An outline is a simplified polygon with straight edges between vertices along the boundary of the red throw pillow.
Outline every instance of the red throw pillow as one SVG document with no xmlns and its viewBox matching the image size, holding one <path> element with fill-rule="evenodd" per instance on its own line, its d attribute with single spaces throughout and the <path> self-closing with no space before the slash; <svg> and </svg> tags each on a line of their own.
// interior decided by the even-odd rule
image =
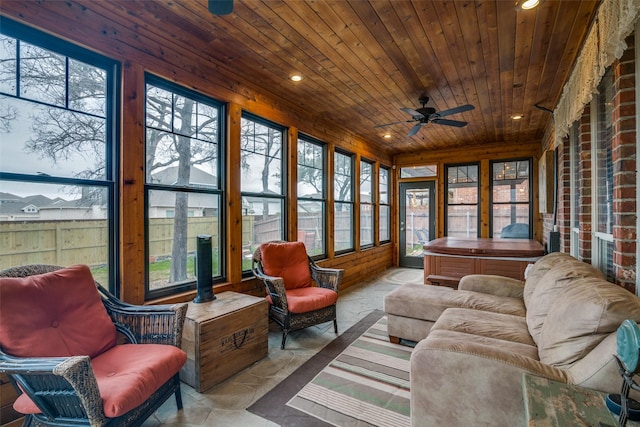
<svg viewBox="0 0 640 427">
<path fill-rule="evenodd" d="M 0 345 L 6 353 L 19 357 L 66 357 L 74 355 L 87 355 L 92 358 L 114 346 L 116 342 L 116 329 L 105 309 L 88 266 L 84 265 L 75 265 L 52 272 L 20 278 L 0 278 Z"/>
<path fill-rule="evenodd" d="M 284 281 L 286 289 L 294 289 L 312 286 L 312 281 L 308 258 L 304 244 L 301 242 L 271 242 L 262 244 L 260 247 L 264 271 L 268 276 L 282 277 Z"/>
</svg>

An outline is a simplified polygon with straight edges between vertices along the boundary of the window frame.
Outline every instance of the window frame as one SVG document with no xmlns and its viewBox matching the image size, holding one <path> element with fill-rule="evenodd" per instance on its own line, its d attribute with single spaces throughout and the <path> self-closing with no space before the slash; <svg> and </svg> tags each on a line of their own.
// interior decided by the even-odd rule
<svg viewBox="0 0 640 427">
<path fill-rule="evenodd" d="M 392 197 L 391 174 L 391 168 L 380 164 L 378 175 L 378 198 L 377 196 L 378 204 L 378 236 L 379 244 L 387 243 L 391 241 L 391 203 Z M 386 190 L 387 198 L 385 203 L 380 195 L 382 191 L 382 181 L 380 178 L 381 171 L 386 171 Z M 387 220 L 385 224 L 382 220 L 382 207 L 386 207 L 388 210 Z M 380 239 L 382 228 L 384 225 L 389 239 Z"/>
<path fill-rule="evenodd" d="M 377 199 L 375 189 L 377 183 L 375 177 L 375 161 L 369 160 L 361 156 L 359 166 L 359 181 L 358 190 L 360 198 L 359 211 L 360 224 L 359 225 L 359 239 L 360 249 L 375 247 L 375 232 L 377 224 L 376 224 L 374 212 Z M 364 164 L 368 165 L 370 172 L 369 180 L 371 193 L 369 202 L 362 202 L 363 190 L 363 177 L 362 173 Z M 371 225 L 369 234 L 370 236 L 370 242 L 365 242 L 363 245 L 363 207 L 367 207 L 368 206 L 370 211 Z"/>
<path fill-rule="evenodd" d="M 490 213 L 489 224 L 490 237 L 494 237 L 493 233 L 494 227 L 494 205 L 528 205 L 528 215 L 529 239 L 531 239 L 533 234 L 533 180 L 532 173 L 533 159 L 529 157 L 527 158 L 515 158 L 491 160 L 489 163 L 490 194 L 489 209 Z M 529 173 L 528 178 L 528 202 L 494 202 L 494 189 L 496 185 L 495 183 L 493 171 L 494 164 L 503 163 L 508 163 L 511 162 L 528 162 L 528 169 Z"/>
<path fill-rule="evenodd" d="M 327 144 L 313 137 L 303 134 L 299 134 L 297 143 L 298 151 L 301 142 L 311 144 L 321 148 L 322 154 L 322 194 L 320 198 L 297 196 L 299 207 L 300 201 L 307 202 L 315 202 L 321 204 L 322 224 L 323 230 L 321 238 L 322 240 L 322 248 L 320 253 L 316 254 L 310 254 L 311 258 L 315 260 L 326 258 L 328 250 L 327 247 L 327 228 L 327 198 L 328 182 L 327 177 L 328 155 L 328 149 Z M 300 156 L 298 156 L 297 163 L 298 172 L 301 165 L 300 162 Z M 299 213 L 298 216 L 298 232 L 300 232 L 300 224 Z M 300 178 L 300 174 L 298 173 L 298 181 Z M 309 248 L 307 248 L 307 252 L 309 252 Z"/>
<path fill-rule="evenodd" d="M 580 169 L 579 160 L 580 150 L 579 123 L 575 122 L 569 129 L 569 151 L 570 163 L 569 167 L 570 185 L 569 197 L 570 209 L 570 254 L 579 260 L 580 252 L 580 229 L 579 224 L 580 214 L 579 207 L 581 198 L 579 192 Z"/>
<path fill-rule="evenodd" d="M 119 210 L 120 189 L 118 184 L 119 174 L 121 119 L 119 109 L 121 102 L 121 64 L 117 61 L 62 39 L 4 17 L 0 15 L 0 33 L 18 41 L 18 46 L 22 41 L 64 56 L 68 64 L 69 58 L 104 70 L 106 75 L 105 80 L 105 176 L 101 179 L 73 178 L 36 173 L 32 174 L 4 172 L 0 170 L 0 181 L 17 182 L 29 184 L 51 184 L 63 186 L 89 186 L 103 188 L 107 193 L 107 240 L 106 244 L 108 269 L 107 279 L 109 283 L 103 283 L 116 297 L 120 297 L 119 274 L 120 266 L 119 233 L 120 223 L 118 214 Z M 2 95 L 15 99 L 20 99 L 40 105 L 53 105 L 47 103 L 20 96 L 19 70 L 16 74 L 16 94 L 2 93 Z M 64 110 L 74 111 L 68 107 L 68 98 Z M 68 89 L 68 68 L 65 83 Z"/>
<path fill-rule="evenodd" d="M 212 278 L 214 284 L 223 282 L 226 278 L 226 252 L 222 249 L 226 247 L 226 218 L 225 214 L 226 198 L 224 177 L 226 176 L 224 159 L 226 150 L 225 144 L 226 138 L 226 107 L 224 103 L 194 90 L 185 87 L 163 78 L 149 73 L 145 73 L 145 160 L 147 147 L 146 136 L 147 127 L 146 122 L 147 113 L 146 96 L 146 88 L 150 85 L 170 92 L 174 95 L 185 97 L 218 109 L 218 157 L 216 166 L 218 172 L 217 181 L 214 188 L 195 185 L 173 185 L 158 183 L 149 183 L 146 178 L 147 174 L 145 169 L 144 200 L 145 256 L 145 300 L 160 298 L 195 289 L 198 277 L 156 290 L 150 290 L 150 281 L 149 260 L 151 255 L 149 245 L 150 236 L 149 217 L 149 210 L 150 192 L 155 191 L 169 192 L 176 194 L 185 192 L 188 196 L 195 195 L 211 195 L 217 197 L 219 202 L 218 213 L 219 259 L 219 271 Z"/>
<path fill-rule="evenodd" d="M 467 162 L 463 163 L 447 164 L 444 166 L 445 172 L 444 206 L 445 211 L 444 220 L 444 230 L 445 236 L 449 236 L 449 206 L 472 206 L 472 204 L 464 203 L 449 203 L 448 193 L 450 188 L 449 177 L 449 168 L 456 168 L 474 166 L 477 168 L 476 194 L 476 215 L 477 219 L 476 224 L 476 237 L 481 237 L 481 177 L 480 168 L 481 166 L 479 162 Z"/>
<path fill-rule="evenodd" d="M 240 196 L 242 201 L 246 197 L 254 197 L 263 199 L 276 200 L 280 201 L 281 211 L 281 234 L 278 240 L 287 240 L 288 220 L 287 210 L 288 196 L 288 189 L 287 162 L 288 156 L 287 149 L 288 145 L 287 141 L 288 133 L 286 127 L 254 114 L 243 110 L 241 115 L 241 119 L 249 120 L 254 122 L 271 128 L 281 132 L 281 137 L 282 143 L 280 160 L 281 162 L 281 193 L 276 195 L 263 192 L 250 192 L 242 190 L 242 175 L 240 184 L 241 192 Z M 249 265 L 248 269 L 243 267 L 242 272 L 242 277 L 249 277 L 254 275 Z M 240 158 L 244 150 L 240 146 Z M 250 253 L 256 248 L 251 247 Z M 246 233 L 242 230 L 243 237 Z"/>
<path fill-rule="evenodd" d="M 339 148 L 335 148 L 334 155 L 334 193 L 333 197 L 334 209 L 334 242 L 334 253 L 337 255 L 353 252 L 355 251 L 355 199 L 355 155 L 345 150 Z M 336 249 L 337 225 L 337 221 L 335 221 L 337 209 L 335 208 L 338 203 L 348 205 L 350 206 L 351 219 L 350 222 L 350 247 L 338 250 Z M 350 200 L 340 199 L 336 197 L 336 176 L 337 176 L 335 164 L 338 154 L 349 159 L 350 169 L 349 184 Z"/>
</svg>

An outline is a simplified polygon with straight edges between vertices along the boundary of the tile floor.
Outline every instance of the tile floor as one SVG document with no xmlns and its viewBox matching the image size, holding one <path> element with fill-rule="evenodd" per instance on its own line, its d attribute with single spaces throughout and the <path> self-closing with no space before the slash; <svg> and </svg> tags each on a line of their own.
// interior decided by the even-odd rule
<svg viewBox="0 0 640 427">
<path fill-rule="evenodd" d="M 247 427 L 274 426 L 278 425 L 249 412 L 245 409 L 295 370 L 332 340 L 335 336 L 332 323 L 325 324 L 290 333 L 288 337 L 285 350 L 280 349 L 281 333 L 277 326 L 271 322 L 269 336 L 269 352 L 267 357 L 204 393 L 198 393 L 186 384 L 182 386 L 184 409 L 177 412 L 174 398 L 170 398 L 155 414 L 144 423 L 143 427 L 175 426 L 186 427 L 222 426 Z M 341 293 L 338 302 L 338 328 L 340 333 L 346 330 L 373 310 L 383 308 L 383 297 L 396 287 L 405 283 L 423 283 L 423 273 L 422 269 L 392 268 L 365 282 L 352 286 Z"/>
</svg>

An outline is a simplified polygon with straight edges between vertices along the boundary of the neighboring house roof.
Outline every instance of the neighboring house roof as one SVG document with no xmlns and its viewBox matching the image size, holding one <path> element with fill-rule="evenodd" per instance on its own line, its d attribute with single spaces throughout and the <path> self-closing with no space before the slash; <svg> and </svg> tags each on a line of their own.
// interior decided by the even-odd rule
<svg viewBox="0 0 640 427">
<path fill-rule="evenodd" d="M 217 177 L 202 170 L 194 166 L 191 166 L 190 171 L 190 184 L 194 185 L 210 187 L 215 187 L 217 184 Z M 177 183 L 178 173 L 178 166 L 172 166 L 156 172 L 151 175 L 151 182 L 172 185 Z"/>
</svg>

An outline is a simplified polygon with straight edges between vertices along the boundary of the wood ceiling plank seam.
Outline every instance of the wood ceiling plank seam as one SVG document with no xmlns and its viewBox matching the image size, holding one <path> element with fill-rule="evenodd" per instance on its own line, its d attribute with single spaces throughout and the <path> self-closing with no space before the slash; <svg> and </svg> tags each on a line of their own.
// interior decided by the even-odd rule
<svg viewBox="0 0 640 427">
<path fill-rule="evenodd" d="M 465 46 L 473 46 L 474 48 L 466 48 L 466 56 L 469 62 L 470 74 L 474 88 L 468 96 L 468 102 L 476 107 L 476 109 L 467 113 L 471 117 L 470 126 L 477 127 L 481 126 L 486 129 L 494 127 L 492 108 L 489 95 L 488 74 L 486 67 L 482 37 L 480 29 L 480 24 L 478 8 L 483 6 L 476 3 L 471 3 L 475 7 L 469 7 L 469 3 L 456 3 L 457 14 L 459 18 L 460 27 Z M 475 143 L 481 142 L 476 140 Z"/>
<path fill-rule="evenodd" d="M 549 123 L 550 118 L 548 114 L 537 109 L 533 106 L 540 101 L 540 90 L 548 83 L 542 80 L 545 75 L 543 71 L 548 55 L 550 44 L 550 39 L 546 35 L 552 33 L 559 15 L 558 12 L 558 3 L 552 2 L 548 2 L 536 10 L 534 30 L 532 38 L 530 53 L 529 65 L 526 71 L 526 84 L 524 88 L 524 100 L 522 125 L 525 130 L 523 137 L 527 139 L 541 138 L 543 132 L 535 132 L 538 122 L 545 122 L 545 129 Z M 568 20 L 572 15 L 571 13 L 562 14 L 564 20 Z"/>
<path fill-rule="evenodd" d="M 566 39 L 569 41 L 565 43 L 550 42 L 550 47 L 545 64 L 545 71 L 556 62 L 553 58 L 562 58 L 558 66 L 552 71 L 553 82 L 544 86 L 549 88 L 549 94 L 546 99 L 548 103 L 544 106 L 553 110 L 556 107 L 562 93 L 562 90 L 573 68 L 578 55 L 586 37 L 591 23 L 595 17 L 597 9 L 598 1 L 581 1 L 579 6 L 571 22 L 571 28 Z M 556 25 L 566 25 L 563 18 L 563 13 L 559 12 Z M 563 1 L 562 7 L 566 6 Z M 554 32 L 558 30 L 554 27 Z"/>
<path fill-rule="evenodd" d="M 409 84 L 400 85 L 400 78 L 388 72 L 394 69 L 393 63 L 377 41 L 372 35 L 371 28 L 383 25 L 380 21 L 365 24 L 355 11 L 349 6 L 353 3 L 337 1 L 331 4 L 331 8 L 336 8 L 336 20 L 342 23 L 346 31 L 353 34 L 353 43 L 358 43 L 363 49 L 354 49 L 354 54 L 359 57 L 366 70 L 370 71 L 381 86 L 369 93 L 372 104 L 379 103 L 383 105 L 394 105 L 399 107 L 396 111 L 378 110 L 375 113 L 374 125 L 403 120 L 409 118 L 401 113 L 399 105 L 404 105 L 404 99 L 408 97 L 406 88 L 410 86 Z M 386 73 L 387 77 L 386 81 L 379 77 Z M 342 16 L 347 16 L 351 18 L 348 23 Z M 316 12 L 324 14 L 326 7 Z M 326 3 L 318 2 L 314 6 L 320 6 Z M 393 74 L 400 73 L 396 69 Z M 391 129 L 385 130 L 394 133 Z M 327 20 L 329 26 L 331 20 Z M 340 35 L 340 31 L 335 31 Z"/>
<path fill-rule="evenodd" d="M 226 23 L 219 25 L 222 29 L 234 35 L 235 39 L 241 41 L 247 48 L 248 52 L 257 47 L 265 48 L 266 52 L 260 56 L 262 61 L 268 61 L 269 65 L 263 64 L 261 68 L 267 70 L 276 70 L 291 69 L 290 62 L 287 58 L 293 56 L 299 65 L 298 70 L 304 75 L 311 76 L 318 72 L 310 63 L 317 64 L 318 69 L 324 67 L 306 50 L 298 49 L 293 42 L 288 41 L 291 49 L 287 52 L 282 49 L 282 45 L 267 34 L 261 29 L 268 23 L 257 25 L 257 21 L 263 19 L 252 11 L 252 17 L 243 18 L 239 13 L 234 15 L 228 21 L 219 21 Z M 326 102 L 322 104 L 317 103 L 323 98 L 314 95 L 325 93 L 332 87 L 339 86 L 340 81 L 336 80 L 323 85 L 316 79 L 308 79 L 304 84 L 304 96 L 299 96 L 298 101 L 304 103 L 311 103 L 314 107 L 314 111 L 328 111 L 343 102 L 343 107 L 347 108 L 349 104 L 344 99 L 334 99 L 333 105 Z M 291 83 L 288 78 L 288 71 L 286 77 L 282 74 L 276 74 L 277 83 L 273 83 L 278 89 L 285 92 L 291 90 Z M 334 76 L 333 72 L 327 72 L 326 76 Z M 349 90 L 345 85 L 344 90 Z M 255 29 L 260 29 L 256 33 Z M 274 62 L 275 58 L 279 62 Z"/>
<path fill-rule="evenodd" d="M 346 68 L 342 73 L 342 81 L 347 89 L 342 93 L 349 98 L 351 102 L 347 102 L 347 108 L 353 108 L 354 100 L 361 105 L 364 105 L 365 110 L 367 109 L 365 101 L 359 95 L 348 82 L 352 81 L 348 74 L 357 74 L 356 70 L 348 61 L 344 60 L 345 56 L 341 51 L 340 46 L 331 46 L 325 38 L 321 37 L 316 39 L 322 47 L 316 46 L 308 40 L 309 44 L 314 46 L 320 51 L 326 54 L 330 60 L 341 64 Z M 290 6 L 282 2 L 281 7 L 288 8 L 288 16 L 293 18 L 292 14 L 297 16 L 299 19 L 292 19 L 291 23 L 283 23 L 289 27 L 290 31 L 300 34 L 305 29 L 309 29 L 309 25 L 300 19 L 295 12 L 288 7 Z M 314 30 L 317 34 L 320 32 L 316 21 Z M 330 32 L 334 34 L 330 28 L 325 26 L 323 30 Z M 266 2 L 265 5 L 271 7 L 273 2 Z M 301 2 L 296 5 L 301 6 L 305 3 Z M 290 37 L 290 34 L 283 34 L 283 36 Z M 337 74 L 334 70 L 333 75 Z M 329 54 L 331 51 L 331 57 Z"/>
<path fill-rule="evenodd" d="M 512 132 L 509 138 L 510 141 L 520 142 L 527 139 L 525 136 L 526 130 L 527 100 L 525 99 L 526 93 L 526 89 L 529 84 L 527 72 L 531 62 L 534 37 L 536 30 L 536 19 L 539 15 L 541 7 L 528 11 L 520 11 L 515 13 L 516 22 L 513 76 L 514 82 L 512 90 L 511 109 L 510 116 L 517 115 L 521 115 L 525 116 L 523 119 L 510 121 L 512 128 Z"/>
<path fill-rule="evenodd" d="M 355 21 L 351 19 L 349 24 L 343 17 L 347 16 L 353 18 L 353 15 L 341 14 L 337 13 L 324 2 L 318 2 L 316 3 L 305 3 L 316 16 L 323 21 L 326 26 L 332 30 L 338 39 L 344 42 L 345 46 L 351 54 L 351 58 L 358 58 L 359 62 L 355 67 L 363 71 L 358 72 L 361 83 L 358 85 L 367 93 L 368 99 L 364 101 L 373 108 L 372 99 L 375 99 L 372 94 L 377 93 L 384 93 L 390 90 L 390 84 L 401 90 L 393 81 L 384 81 L 379 78 L 380 73 L 385 70 L 380 68 L 376 61 L 370 61 L 374 57 L 367 47 L 367 43 L 359 38 L 352 30 Z M 379 117 L 380 111 L 378 110 L 369 111 L 370 117 Z M 379 123 L 372 122 L 372 126 Z M 301 14 L 301 19 L 306 19 Z M 345 62 L 350 59 L 345 57 Z"/>
<path fill-rule="evenodd" d="M 499 58 L 499 63 L 501 103 L 501 115 L 504 125 L 501 136 L 499 134 L 499 140 L 508 140 L 508 136 L 512 134 L 513 128 L 511 120 L 507 119 L 512 115 L 512 95 L 514 80 L 515 33 L 516 29 L 515 8 L 498 7 L 497 21 Z"/>
<path fill-rule="evenodd" d="M 479 27 L 481 36 L 483 53 L 487 75 L 487 84 L 489 92 L 489 100 L 491 106 L 492 126 L 490 129 L 491 133 L 487 130 L 485 134 L 486 141 L 499 141 L 499 138 L 503 131 L 503 126 L 504 120 L 494 120 L 496 111 L 502 111 L 502 100 L 500 95 L 499 50 L 498 46 L 497 13 L 496 4 L 491 2 L 482 2 L 477 9 L 478 21 L 485 24 Z"/>
<path fill-rule="evenodd" d="M 416 10 L 414 2 L 391 2 L 396 14 L 401 21 L 416 53 L 416 58 L 411 65 L 415 68 L 418 75 L 429 75 L 429 82 L 424 82 L 423 91 L 424 94 L 428 95 L 430 99 L 428 106 L 447 105 L 445 100 L 453 98 L 453 93 L 448 86 L 442 87 L 438 82 L 447 81 L 444 75 L 441 71 L 434 52 L 429 41 L 429 36 L 418 15 L 420 11 Z M 405 25 L 409 20 L 413 20 L 416 25 Z M 420 105 L 415 101 L 411 100 L 416 106 Z M 422 93 L 417 93 L 418 97 Z"/>
</svg>

